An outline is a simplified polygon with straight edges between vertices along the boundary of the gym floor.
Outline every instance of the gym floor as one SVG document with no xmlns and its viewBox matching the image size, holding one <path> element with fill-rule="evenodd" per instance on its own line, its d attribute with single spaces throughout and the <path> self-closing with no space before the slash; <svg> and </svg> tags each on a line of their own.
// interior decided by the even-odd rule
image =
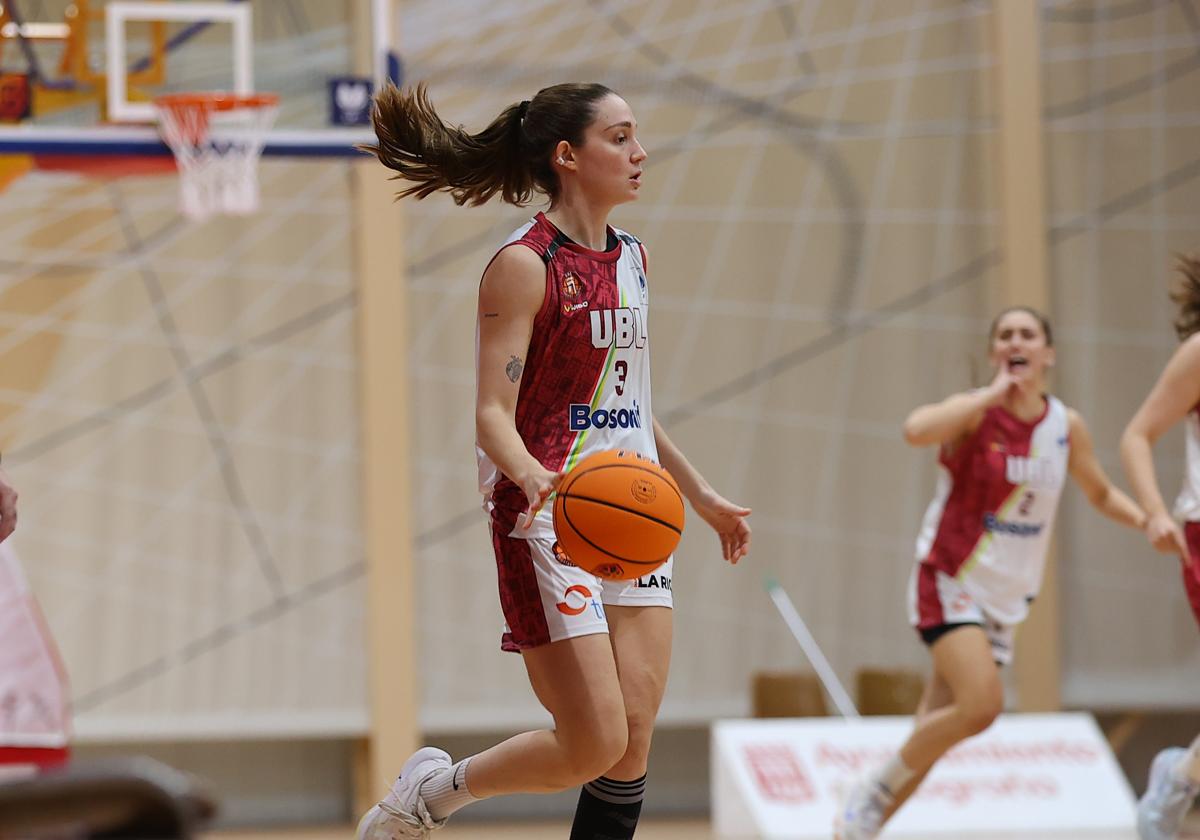
<svg viewBox="0 0 1200 840">
<path fill-rule="evenodd" d="M 451 824 L 435 835 L 438 840 L 562 840 L 567 834 L 567 824 L 556 821 L 529 823 L 507 822 L 490 824 L 466 822 L 455 825 Z M 639 827 L 636 840 L 706 840 L 713 837 L 710 824 L 707 820 L 685 819 L 681 820 L 658 820 L 643 822 Z M 282 840 L 286 837 L 290 840 L 349 840 L 353 835 L 352 826 L 303 829 L 294 829 L 266 832 L 222 832 L 211 836 L 211 840 Z M 1200 840 L 1200 811 L 1195 811 L 1179 840 Z M 1136 840 L 1132 831 L 1127 836 L 1095 837 L 1089 840 Z M 1013 835 L 1011 840 L 1026 840 L 1026 836 Z M 994 835 L 987 840 L 1007 840 Z"/>
<path fill-rule="evenodd" d="M 437 840 L 562 840 L 568 832 L 568 824 L 557 821 L 535 822 L 506 822 L 498 824 L 488 824 L 469 821 L 451 825 L 436 833 Z M 212 840 L 332 840 L 349 840 L 353 835 L 353 826 L 313 828 L 296 828 L 266 832 L 220 832 L 210 836 Z M 642 822 L 637 833 L 638 840 L 702 840 L 713 837 L 708 820 L 680 820 L 658 820 Z"/>
</svg>

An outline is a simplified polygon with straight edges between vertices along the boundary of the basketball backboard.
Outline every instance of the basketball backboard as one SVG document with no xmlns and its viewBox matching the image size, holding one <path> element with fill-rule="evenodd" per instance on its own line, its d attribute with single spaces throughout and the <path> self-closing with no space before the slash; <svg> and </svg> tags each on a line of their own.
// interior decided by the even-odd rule
<svg viewBox="0 0 1200 840">
<path fill-rule="evenodd" d="M 29 75 L 33 90 L 32 114 L 20 126 L 0 125 L 0 152 L 126 153 L 146 151 L 148 142 L 163 152 L 153 128 L 152 98 L 164 94 L 202 91 L 271 92 L 280 96 L 278 119 L 265 151 L 269 154 L 351 154 L 353 145 L 369 137 L 369 129 L 334 124 L 335 105 L 356 98 L 334 90 L 336 82 L 366 80 L 376 89 L 400 63 L 394 52 L 393 0 L 244 0 L 237 2 L 178 0 L 3 0 L 0 30 L 0 71 Z"/>
</svg>

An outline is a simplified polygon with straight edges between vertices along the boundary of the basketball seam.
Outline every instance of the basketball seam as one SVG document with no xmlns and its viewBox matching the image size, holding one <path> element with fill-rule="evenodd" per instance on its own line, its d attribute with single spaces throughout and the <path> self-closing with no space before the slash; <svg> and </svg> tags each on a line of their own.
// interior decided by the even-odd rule
<svg viewBox="0 0 1200 840">
<path fill-rule="evenodd" d="M 631 559 L 616 554 L 595 543 L 585 535 L 576 527 L 569 514 L 564 503 L 562 507 L 563 516 L 574 534 L 580 539 L 599 552 L 618 560 L 638 566 L 650 566 L 656 568 L 667 560 L 670 555 L 660 560 L 643 561 Z"/>
<path fill-rule="evenodd" d="M 618 555 L 598 545 L 580 532 L 574 525 L 564 507 L 564 516 L 571 527 L 575 535 L 597 551 L 622 562 L 638 566 L 650 566 L 656 568 L 667 560 L 666 558 L 659 560 L 645 561 L 635 560 Z M 569 553 L 567 553 L 568 559 L 570 559 Z"/>
<path fill-rule="evenodd" d="M 666 485 L 674 492 L 682 505 L 684 501 L 681 492 L 677 487 L 674 479 L 665 468 L 660 467 L 656 470 L 637 464 L 606 464 L 590 467 L 583 473 L 573 478 L 569 484 L 560 488 L 559 493 L 569 493 L 570 488 L 587 473 L 613 468 L 625 468 L 643 471 L 658 477 L 667 479 Z"/>
<path fill-rule="evenodd" d="M 600 499 L 588 496 L 584 496 L 571 493 L 559 493 L 563 497 L 587 501 L 619 510 L 647 519 L 663 526 L 681 535 L 682 530 L 668 522 L 655 516 Z M 563 507 L 564 514 L 568 513 L 564 502 Z"/>
</svg>

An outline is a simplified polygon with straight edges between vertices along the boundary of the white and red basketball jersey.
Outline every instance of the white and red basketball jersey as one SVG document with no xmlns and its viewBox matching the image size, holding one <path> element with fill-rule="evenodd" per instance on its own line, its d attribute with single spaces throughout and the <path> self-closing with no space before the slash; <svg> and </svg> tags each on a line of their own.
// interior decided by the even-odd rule
<svg viewBox="0 0 1200 840">
<path fill-rule="evenodd" d="M 644 249 L 634 236 L 609 228 L 609 238 L 616 246 L 602 252 L 579 246 L 559 230 L 541 212 L 511 235 L 503 247 L 522 245 L 535 251 L 547 266 L 544 302 L 535 319 L 515 412 L 516 428 L 531 454 L 550 471 L 569 470 L 581 459 L 597 451 L 621 447 L 658 460 L 652 424 L 648 324 L 648 295 Z M 477 447 L 480 486 L 487 510 L 521 511 L 528 506 L 524 493 Z M 550 504 L 545 505 L 530 530 L 514 532 L 513 536 L 554 539 Z"/>
<path fill-rule="evenodd" d="M 1175 504 L 1174 513 L 1177 519 L 1192 522 L 1200 521 L 1200 404 L 1187 415 L 1186 422 L 1185 469 L 1182 488 Z"/>
<path fill-rule="evenodd" d="M 1022 421 L 1000 407 L 988 408 L 978 429 L 951 452 L 944 448 L 938 460 L 941 468 L 936 494 L 926 513 L 916 546 L 917 560 L 959 580 L 966 592 L 995 620 L 1011 624 L 1023 619 L 1041 584 L 1049 537 L 1067 471 L 1070 444 L 1068 411 L 1060 401 L 1048 395 L 1044 415 L 1030 423 Z"/>
</svg>

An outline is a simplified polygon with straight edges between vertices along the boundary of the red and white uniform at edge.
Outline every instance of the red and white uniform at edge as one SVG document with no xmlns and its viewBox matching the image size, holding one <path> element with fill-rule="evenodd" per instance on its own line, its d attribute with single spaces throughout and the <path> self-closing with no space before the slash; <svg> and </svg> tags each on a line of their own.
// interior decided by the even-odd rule
<svg viewBox="0 0 1200 840">
<path fill-rule="evenodd" d="M 1026 618 L 1029 605 L 1040 588 L 1053 521 L 1067 472 L 1070 446 L 1068 409 L 1057 399 L 1047 395 L 1044 415 L 1031 422 L 1024 422 L 1000 407 L 989 407 L 978 429 L 952 451 L 944 448 L 939 457 L 940 474 L 935 496 L 927 510 L 916 546 L 917 559 L 922 566 L 953 578 L 990 619 L 1010 626 Z M 917 599 L 936 599 L 938 594 L 921 592 Z M 938 575 L 921 575 L 922 582 L 936 582 Z"/>
<path fill-rule="evenodd" d="M 1187 415 L 1185 438 L 1186 442 L 1184 480 L 1174 508 L 1174 516 L 1183 522 L 1185 536 L 1192 562 L 1184 565 L 1182 572 L 1186 589 L 1192 609 L 1198 623 L 1200 623 L 1200 404 Z"/>
<path fill-rule="evenodd" d="M 617 246 L 608 251 L 594 251 L 572 242 L 540 213 L 510 236 L 503 247 L 522 246 L 532 249 L 546 263 L 545 299 L 534 323 L 515 413 L 516 428 L 531 454 L 548 470 L 565 470 L 594 452 L 616 448 L 631 450 L 658 461 L 652 421 L 645 252 L 637 238 L 611 228 Z M 477 445 L 480 489 L 485 498 L 485 509 L 505 522 L 529 505 L 521 489 L 498 469 Z M 535 539 L 554 539 L 550 505 L 545 505 L 529 530 L 510 534 Z"/>
<path fill-rule="evenodd" d="M 1175 503 L 1174 514 L 1180 521 L 1196 523 L 1200 521 L 1200 404 L 1187 415 L 1185 427 L 1185 468 L 1182 487 Z"/>
<path fill-rule="evenodd" d="M 21 568 L 10 540 L 6 540 L 0 548 L 0 710 L 0 783 L 64 765 L 70 759 L 71 718 L 68 681 L 59 654 Z"/>
</svg>

